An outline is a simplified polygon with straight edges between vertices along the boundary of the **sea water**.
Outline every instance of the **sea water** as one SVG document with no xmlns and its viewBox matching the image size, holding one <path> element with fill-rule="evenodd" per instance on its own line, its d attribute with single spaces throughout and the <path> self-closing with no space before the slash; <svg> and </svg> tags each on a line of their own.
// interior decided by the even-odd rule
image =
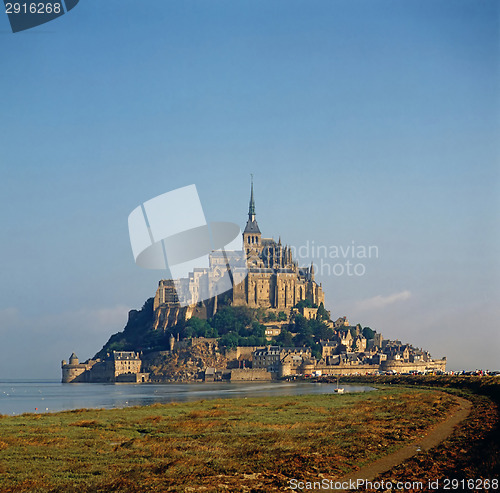
<svg viewBox="0 0 500 493">
<path fill-rule="evenodd" d="M 43 380 L 0 380 L 0 414 L 9 415 L 27 413 L 41 413 L 84 408 L 118 408 L 159 403 L 177 402 L 219 398 L 250 397 L 309 394 L 334 394 L 335 384 L 302 382 L 230 382 L 178 384 L 174 383 L 162 384 L 117 384 L 79 383 L 63 384 L 57 381 Z M 370 391 L 373 387 L 343 384 L 346 393 Z"/>
</svg>

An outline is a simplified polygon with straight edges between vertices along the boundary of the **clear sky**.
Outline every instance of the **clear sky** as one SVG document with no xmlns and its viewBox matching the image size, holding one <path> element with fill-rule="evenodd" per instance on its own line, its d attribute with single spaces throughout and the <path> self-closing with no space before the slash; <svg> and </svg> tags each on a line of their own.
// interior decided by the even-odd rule
<svg viewBox="0 0 500 493">
<path fill-rule="evenodd" d="M 379 257 L 349 261 L 363 264 L 364 275 L 317 274 L 333 317 L 347 315 L 350 321 L 429 350 L 436 357 L 447 355 L 450 369 L 500 368 L 499 302 L 500 4 L 497 0 L 198 0 L 133 2 L 128 0 L 84 0 L 63 17 L 28 31 L 11 34 L 6 14 L 0 15 L 0 116 L 0 377 L 60 378 L 60 361 L 75 351 L 81 360 L 93 356 L 113 333 L 124 328 L 128 310 L 138 308 L 155 292 L 161 272 L 142 270 L 134 264 L 128 236 L 127 215 L 142 202 L 176 188 L 196 183 L 208 220 L 246 223 L 251 172 L 254 176 L 257 219 L 262 233 L 296 246 L 325 246 L 331 253 L 335 247 L 377 246 Z M 350 259 L 319 256 L 303 247 L 301 263 L 343 264 Z"/>
</svg>

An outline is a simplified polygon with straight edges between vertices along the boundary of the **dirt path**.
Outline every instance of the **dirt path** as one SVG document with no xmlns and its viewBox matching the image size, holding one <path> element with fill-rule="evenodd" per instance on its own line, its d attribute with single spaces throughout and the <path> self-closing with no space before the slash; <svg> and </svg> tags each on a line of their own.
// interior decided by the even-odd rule
<svg viewBox="0 0 500 493">
<path fill-rule="evenodd" d="M 350 480 L 355 482 L 359 479 L 367 481 L 372 481 L 381 474 L 388 471 L 421 451 L 426 451 L 434 447 L 451 435 L 455 427 L 469 415 L 472 406 L 471 402 L 463 398 L 455 397 L 457 405 L 451 412 L 446 420 L 436 425 L 429 429 L 426 435 L 414 441 L 410 444 L 389 455 L 382 458 L 340 479 L 335 480 L 335 482 L 345 482 L 349 483 Z M 339 492 L 350 490 L 334 490 Z"/>
</svg>

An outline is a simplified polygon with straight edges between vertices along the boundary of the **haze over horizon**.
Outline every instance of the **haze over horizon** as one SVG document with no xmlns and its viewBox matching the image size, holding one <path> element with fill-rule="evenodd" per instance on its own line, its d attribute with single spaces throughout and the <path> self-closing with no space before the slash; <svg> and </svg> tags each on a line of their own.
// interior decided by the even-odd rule
<svg viewBox="0 0 500 493">
<path fill-rule="evenodd" d="M 273 237 L 295 248 L 304 266 L 315 262 L 332 318 L 342 316 L 382 333 L 385 338 L 401 340 L 448 358 L 448 369 L 499 369 L 500 320 L 499 250 L 500 4 L 493 0 L 336 0 L 290 0 L 150 2 L 147 9 L 128 2 L 87 0 L 63 17 L 29 31 L 11 34 L 6 16 L 0 17 L 2 78 L 0 191 L 2 235 L 0 246 L 0 378 L 60 378 L 60 362 L 74 352 L 83 360 L 95 355 L 112 334 L 124 328 L 129 310 L 138 309 L 154 294 L 162 272 L 142 270 L 134 264 L 127 228 L 128 213 L 146 200 L 180 187 L 196 183 L 207 221 L 229 221 L 245 226 L 250 190 L 250 173 L 254 174 L 256 214 L 263 237 Z M 372 257 L 343 256 L 349 247 L 377 247 Z M 364 267 L 350 276 L 345 265 L 347 260 Z"/>
</svg>

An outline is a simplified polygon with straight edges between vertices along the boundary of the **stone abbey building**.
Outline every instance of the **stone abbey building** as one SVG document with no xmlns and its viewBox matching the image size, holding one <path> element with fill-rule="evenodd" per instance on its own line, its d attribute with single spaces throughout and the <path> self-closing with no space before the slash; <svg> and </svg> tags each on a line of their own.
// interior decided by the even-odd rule
<svg viewBox="0 0 500 493">
<path fill-rule="evenodd" d="M 301 268 L 292 255 L 293 249 L 271 238 L 263 238 L 256 219 L 254 195 L 252 182 L 248 216 L 239 251 L 214 251 L 208 255 L 208 267 L 194 269 L 186 278 L 160 281 L 154 300 L 153 329 L 170 333 L 169 350 L 136 352 L 132 351 L 112 351 L 101 359 L 87 360 L 81 364 L 73 352 L 68 362 L 62 361 L 62 382 L 128 382 L 167 381 L 218 380 L 228 378 L 235 381 L 262 380 L 307 376 L 364 374 L 378 372 L 445 372 L 446 358 L 434 361 L 428 352 L 397 341 L 384 340 L 380 333 L 374 332 L 372 338 L 366 338 L 360 325 L 351 326 L 345 316 L 335 321 L 319 319 L 332 330 L 328 340 L 315 339 L 321 347 L 320 357 L 315 357 L 310 347 L 284 347 L 273 345 L 283 329 L 292 330 L 291 319 L 298 312 L 307 320 L 318 318 L 318 306 L 325 301 L 322 286 L 315 281 L 313 265 Z M 257 308 L 280 315 L 264 325 L 268 346 L 240 346 L 235 348 L 219 347 L 217 338 L 195 338 L 175 339 L 169 328 L 194 316 L 207 319 L 213 316 L 220 307 L 229 305 Z M 157 368 L 165 358 L 174 363 L 176 370 L 168 369 L 168 376 L 158 377 Z M 211 288 L 227 275 L 232 281 L 219 290 Z M 129 321 L 140 313 L 134 310 L 129 313 Z M 201 300 L 192 304 L 182 303 L 178 300 Z M 211 297 L 200 294 L 222 293 Z M 308 301 L 310 306 L 304 303 L 297 306 L 300 301 Z M 148 331 L 152 321 L 148 318 Z"/>
<path fill-rule="evenodd" d="M 209 257 L 209 267 L 196 269 L 187 278 L 179 280 L 176 288 L 188 293 L 188 299 L 196 298 L 196 294 L 204 290 L 212 282 L 226 272 L 228 254 L 237 260 L 230 265 L 237 265 L 243 261 L 246 269 L 232 268 L 231 273 L 233 281 L 233 288 L 219 297 L 224 297 L 224 303 L 236 306 L 245 306 L 290 314 L 291 308 L 303 300 L 309 300 L 314 306 L 324 302 L 324 295 L 321 285 L 315 282 L 313 265 L 301 268 L 292 256 L 292 249 L 283 245 L 280 238 L 277 243 L 273 238 L 263 238 L 256 219 L 254 195 L 252 182 L 247 224 L 243 232 L 243 250 L 238 252 L 212 252 Z M 217 296 L 186 307 L 181 308 L 174 281 L 161 279 L 154 300 L 154 308 L 156 315 L 155 328 L 164 330 L 181 320 L 186 320 L 192 317 L 209 318 L 215 314 L 220 303 Z"/>
</svg>

